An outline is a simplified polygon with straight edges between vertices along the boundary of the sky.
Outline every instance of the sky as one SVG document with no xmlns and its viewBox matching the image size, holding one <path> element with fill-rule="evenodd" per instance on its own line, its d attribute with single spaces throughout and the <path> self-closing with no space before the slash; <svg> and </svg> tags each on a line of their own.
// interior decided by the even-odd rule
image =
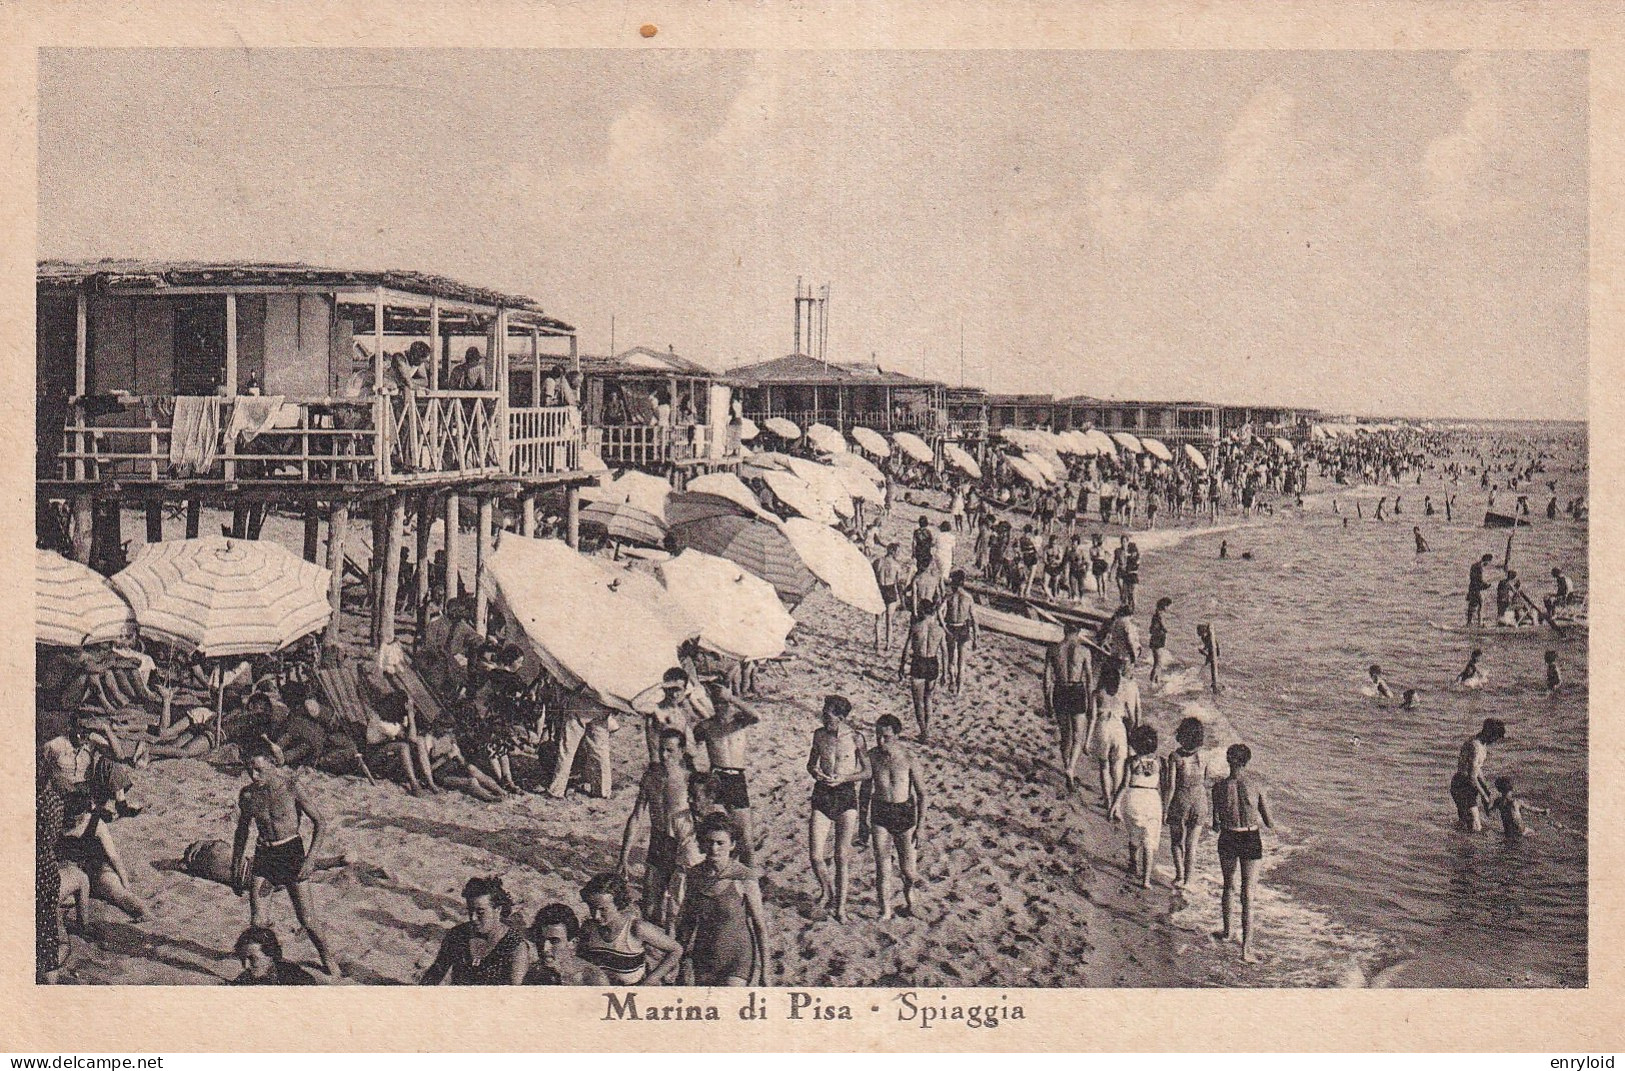
<svg viewBox="0 0 1625 1071">
<path fill-rule="evenodd" d="M 883 52 L 697 51 L 655 49 L 558 51 L 50 50 L 39 54 L 39 257 L 295 261 L 341 268 L 408 268 L 531 296 L 579 330 L 583 352 L 633 346 L 668 347 L 718 369 L 791 353 L 796 281 L 830 284 L 828 356 L 998 391 L 1306 406 L 1371 415 L 1584 419 L 1587 369 L 1587 66 L 1583 52 Z"/>
</svg>

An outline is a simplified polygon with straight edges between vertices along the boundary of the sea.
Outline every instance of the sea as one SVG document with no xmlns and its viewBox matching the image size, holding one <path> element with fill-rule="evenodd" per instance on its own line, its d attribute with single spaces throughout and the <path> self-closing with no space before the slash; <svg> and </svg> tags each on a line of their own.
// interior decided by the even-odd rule
<svg viewBox="0 0 1625 1071">
<path fill-rule="evenodd" d="M 1194 984 L 1503 986 L 1570 987 L 1587 985 L 1588 644 L 1585 633 L 1473 637 L 1448 629 L 1463 624 L 1468 568 L 1484 552 L 1503 562 L 1509 530 L 1482 527 L 1489 496 L 1473 478 L 1454 488 L 1430 473 L 1420 483 L 1352 488 L 1312 482 L 1304 504 L 1249 523 L 1183 536 L 1176 530 L 1143 536 L 1142 606 L 1170 596 L 1170 647 L 1183 664 L 1147 701 L 1167 739 L 1177 718 L 1195 714 L 1207 723 L 1214 761 L 1222 771 L 1222 747 L 1241 739 L 1251 748 L 1280 828 L 1264 868 L 1258 915 L 1264 964 L 1240 975 L 1228 955 L 1214 957 L 1207 934 L 1217 926 L 1217 896 L 1192 894 L 1172 917 Z M 1587 494 L 1585 425 L 1508 423 L 1477 428 L 1485 444 L 1528 440 L 1552 456 L 1530 490 L 1531 525 L 1514 533 L 1510 561 L 1535 601 L 1551 589 L 1550 568 L 1561 565 L 1581 591 L 1588 581 L 1588 525 L 1564 515 L 1547 520 L 1545 479 L 1557 479 L 1559 503 Z M 1507 740 L 1491 749 L 1486 773 L 1511 776 L 1522 798 L 1552 813 L 1528 816 L 1534 834 L 1509 840 L 1496 821 L 1477 834 L 1459 831 L 1447 789 L 1461 744 L 1490 715 L 1507 722 Z M 1211 622 L 1221 643 L 1221 693 L 1214 696 L 1200 670 L 1195 625 Z M 1374 696 L 1366 671 L 1377 663 L 1398 697 L 1408 687 L 1420 693 L 1413 711 Z M 1482 647 L 1486 683 L 1472 690 L 1452 686 L 1474 646 Z M 1554 695 L 1546 689 L 1544 656 L 1555 650 L 1564 683 Z M 1376 500 L 1399 494 L 1401 513 L 1375 521 Z M 1205 884 L 1217 880 L 1212 857 L 1198 862 Z M 1416 553 L 1412 525 L 1420 526 L 1431 550 Z M 1446 523 L 1442 502 L 1455 492 L 1453 521 Z M 1501 490 L 1495 508 L 1510 511 L 1513 496 Z M 1440 512 L 1424 517 L 1426 494 Z"/>
</svg>

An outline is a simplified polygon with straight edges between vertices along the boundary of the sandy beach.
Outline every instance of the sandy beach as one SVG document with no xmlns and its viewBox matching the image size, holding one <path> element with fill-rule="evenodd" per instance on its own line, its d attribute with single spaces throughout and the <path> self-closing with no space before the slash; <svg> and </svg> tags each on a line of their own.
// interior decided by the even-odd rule
<svg viewBox="0 0 1625 1071">
<path fill-rule="evenodd" d="M 906 690 L 896 675 L 896 652 L 873 651 L 870 619 L 819 591 L 800 608 L 789 661 L 763 671 L 751 778 L 777 984 L 968 986 L 1144 986 L 1247 983 L 1233 951 L 1218 949 L 1204 934 L 1217 919 L 1217 890 L 1205 879 L 1178 902 L 1164 883 L 1147 894 L 1126 884 L 1122 833 L 1107 822 L 1093 795 L 1063 799 L 1054 762 L 1055 742 L 1041 710 L 1040 648 L 988 632 L 970 659 L 963 695 L 949 698 L 938 716 L 941 736 L 920 753 L 932 796 L 923 845 L 923 918 L 876 919 L 872 854 L 860 850 L 853 873 L 854 919 L 843 926 L 817 912 L 805 845 L 809 784 L 803 765 L 823 695 L 837 691 L 853 699 L 855 720 L 867 729 L 884 712 L 910 720 Z M 300 777 L 334 823 L 326 855 L 345 853 L 349 864 L 316 874 L 316 898 L 348 977 L 362 983 L 409 983 L 431 961 L 442 930 L 462 918 L 460 883 L 471 874 L 501 874 L 527 916 L 554 899 L 579 907 L 578 888 L 591 874 L 611 869 L 642 764 L 640 734 L 625 727 L 613 736 L 617 792 L 611 800 L 523 798 L 489 806 L 458 793 L 415 799 L 397 785 L 304 771 Z M 231 836 L 241 775 L 197 760 L 166 760 L 145 771 L 138 785 L 148 811 L 117 826 L 119 841 L 151 910 L 141 925 L 98 903 L 99 943 L 78 942 L 70 977 L 80 982 L 190 984 L 236 975 L 229 947 L 248 919 L 246 898 L 182 872 L 178 861 L 189 842 Z M 285 898 L 275 901 L 275 924 L 295 959 L 315 963 Z M 1147 712 L 1165 733 L 1182 711 L 1180 696 L 1147 697 Z M 887 525 L 895 533 L 913 527 L 920 509 L 899 503 Z"/>
</svg>

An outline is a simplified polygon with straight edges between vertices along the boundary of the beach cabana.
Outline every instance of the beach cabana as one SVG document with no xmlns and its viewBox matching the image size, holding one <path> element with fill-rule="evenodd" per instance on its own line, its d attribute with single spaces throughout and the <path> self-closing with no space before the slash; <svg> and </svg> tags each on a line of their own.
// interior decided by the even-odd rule
<svg viewBox="0 0 1625 1071">
<path fill-rule="evenodd" d="M 611 356 L 582 355 L 579 364 L 582 378 L 581 395 L 585 442 L 614 467 L 634 467 L 661 474 L 714 471 L 736 463 L 745 428 L 732 426 L 732 392 L 708 367 L 669 350 L 635 347 Z"/>
<path fill-rule="evenodd" d="M 932 441 L 940 438 L 947 429 L 943 384 L 880 368 L 876 362 L 847 363 L 818 360 L 800 353 L 784 357 L 737 367 L 728 372 L 725 380 L 738 390 L 745 414 L 764 424 L 769 417 L 783 417 L 804 428 L 819 422 L 843 433 L 860 426 L 885 434 L 908 430 Z"/>
</svg>

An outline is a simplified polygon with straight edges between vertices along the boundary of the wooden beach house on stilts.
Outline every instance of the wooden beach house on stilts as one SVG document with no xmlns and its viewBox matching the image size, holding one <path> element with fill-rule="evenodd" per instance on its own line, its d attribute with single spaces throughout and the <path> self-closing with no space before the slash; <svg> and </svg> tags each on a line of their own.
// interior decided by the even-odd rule
<svg viewBox="0 0 1625 1071">
<path fill-rule="evenodd" d="M 740 454 L 737 430 L 732 424 L 732 389 L 707 367 L 670 351 L 636 347 L 612 356 L 583 355 L 579 363 L 582 375 L 581 406 L 585 425 L 584 444 L 612 468 L 634 468 L 670 478 L 674 486 L 681 487 L 690 476 L 737 467 Z"/>
<path fill-rule="evenodd" d="M 1189 443 L 1199 448 L 1216 442 L 1220 434 L 1220 406 L 1197 401 L 1180 401 L 1176 402 L 1107 400 L 1078 396 L 1061 400 L 1056 406 L 1058 430 L 1095 428 L 1107 433 L 1123 432 L 1157 439 L 1165 443 Z"/>
<path fill-rule="evenodd" d="M 824 362 L 799 353 L 789 356 L 734 368 L 727 373 L 724 380 L 738 391 L 744 415 L 759 423 L 774 417 L 788 418 L 803 429 L 820 422 L 846 433 L 855 427 L 866 427 L 885 435 L 903 431 L 915 433 L 937 450 L 948 431 L 946 388 L 942 383 L 883 370 L 873 363 Z"/>
<path fill-rule="evenodd" d="M 441 601 L 471 581 L 481 625 L 490 593 L 485 571 L 499 499 L 517 499 L 533 535 L 536 495 L 562 493 L 574 542 L 577 486 L 593 478 L 580 467 L 581 416 L 574 406 L 541 406 L 541 377 L 548 362 L 575 363 L 576 331 L 531 300 L 416 272 L 335 270 L 298 265 L 46 261 L 37 274 L 37 473 L 41 536 L 110 571 L 122 559 L 121 511 L 143 510 L 148 541 L 164 538 L 166 508 L 184 511 L 186 537 L 198 536 L 204 506 L 231 512 L 230 535 L 256 539 L 268 510 L 293 511 L 303 519 L 303 556 L 333 569 L 331 599 L 338 610 L 352 516 L 371 517 L 374 549 L 366 568 L 371 642 L 393 640 L 409 516 L 415 545 L 414 600 L 420 623 L 431 598 L 430 531 L 437 518 L 445 529 Z M 464 499 L 473 500 L 475 575 L 459 576 Z"/>
</svg>

